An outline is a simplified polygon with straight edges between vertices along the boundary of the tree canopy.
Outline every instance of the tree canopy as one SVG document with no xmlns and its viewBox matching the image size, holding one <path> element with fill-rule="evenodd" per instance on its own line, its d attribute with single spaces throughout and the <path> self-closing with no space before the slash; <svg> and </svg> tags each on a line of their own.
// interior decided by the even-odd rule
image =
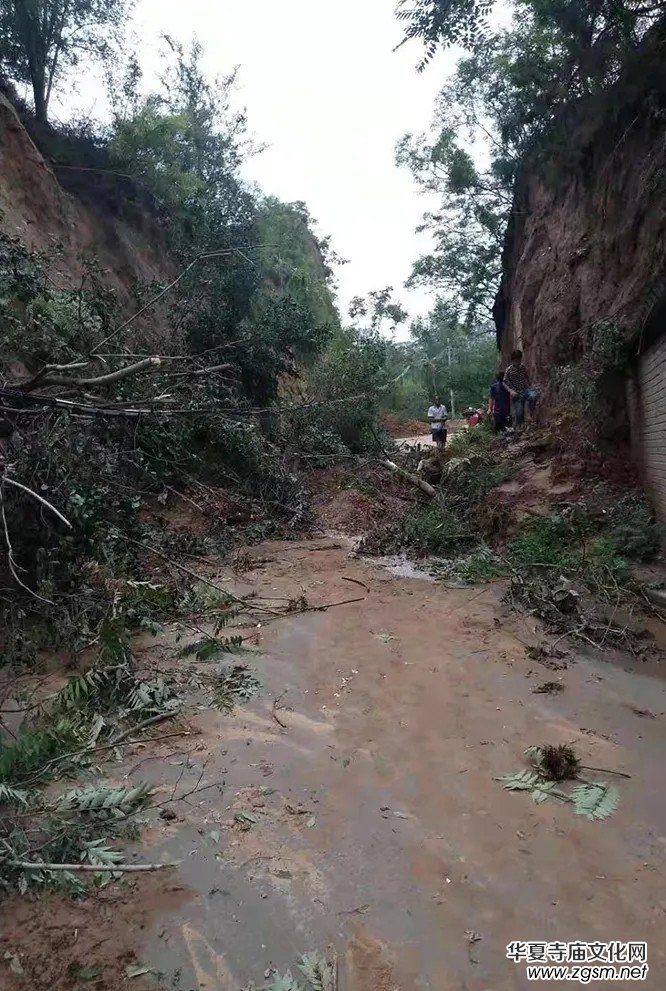
<svg viewBox="0 0 666 991">
<path fill-rule="evenodd" d="M 49 104 L 54 88 L 73 67 L 77 66 L 82 59 L 109 59 L 114 39 L 127 16 L 131 0 L 0 0 L 0 68 L 10 79 L 29 83 L 32 88 L 35 114 L 39 122 L 46 123 Z"/>
<path fill-rule="evenodd" d="M 410 282 L 429 284 L 463 307 L 471 321 L 488 314 L 499 280 L 503 239 L 511 208 L 514 179 L 521 161 L 557 140 L 557 124 L 564 109 L 587 97 L 604 92 L 616 81 L 626 58 L 636 51 L 647 31 L 666 13 L 666 0 L 513 0 L 509 27 L 493 29 L 491 16 L 497 5 L 489 0 L 402 0 L 396 13 L 405 26 L 405 40 L 419 40 L 426 48 L 419 68 L 424 68 L 439 46 L 462 45 L 465 51 L 438 99 L 430 134 L 407 134 L 397 146 L 397 163 L 409 168 L 422 189 L 439 197 L 440 207 L 425 214 L 422 227 L 434 235 L 435 249 L 415 263 Z"/>
</svg>

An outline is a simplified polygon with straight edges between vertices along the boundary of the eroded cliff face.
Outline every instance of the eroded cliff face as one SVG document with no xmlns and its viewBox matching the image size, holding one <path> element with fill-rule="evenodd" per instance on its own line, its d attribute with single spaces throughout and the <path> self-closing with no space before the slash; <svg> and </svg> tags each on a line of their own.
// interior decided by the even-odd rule
<svg viewBox="0 0 666 991">
<path fill-rule="evenodd" d="M 498 333 L 504 359 L 515 346 L 526 351 L 526 361 L 547 398 L 555 399 L 557 389 L 553 366 L 575 364 L 591 345 L 594 328 L 599 321 L 610 321 L 622 328 L 622 333 L 639 347 L 641 335 L 666 287 L 666 41 L 663 34 L 652 39 L 639 59 L 627 69 L 612 93 L 577 108 L 549 159 L 526 165 L 517 186 L 514 209 L 505 247 L 503 281 L 496 305 Z"/>
<path fill-rule="evenodd" d="M 167 252 L 166 237 L 167 220 L 146 199 L 133 181 L 119 175 L 83 169 L 54 169 L 46 161 L 28 134 L 11 102 L 0 92 L 0 231 L 19 239 L 30 250 L 50 250 L 53 260 L 50 276 L 58 287 L 65 289 L 78 288 L 86 262 L 94 259 L 101 268 L 103 280 L 114 293 L 121 311 L 127 315 L 136 309 L 135 286 L 167 281 L 174 275 L 174 265 Z M 171 333 L 165 310 L 154 309 L 131 329 L 133 339 L 159 350 L 159 342 Z"/>
</svg>

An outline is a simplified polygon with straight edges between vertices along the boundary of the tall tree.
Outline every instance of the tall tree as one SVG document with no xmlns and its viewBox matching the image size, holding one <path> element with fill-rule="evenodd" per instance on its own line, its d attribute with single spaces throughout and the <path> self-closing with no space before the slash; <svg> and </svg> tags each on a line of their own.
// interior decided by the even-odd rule
<svg viewBox="0 0 666 991">
<path fill-rule="evenodd" d="M 405 26 L 406 40 L 419 39 L 426 47 L 421 69 L 440 45 L 461 44 L 467 49 L 438 100 L 431 134 L 405 136 L 397 147 L 397 162 L 410 168 L 421 188 L 440 197 L 440 208 L 425 214 L 422 227 L 433 232 L 435 249 L 415 263 L 410 282 L 429 284 L 466 309 L 468 319 L 474 321 L 490 310 L 501 270 L 501 251 L 511 207 L 514 176 L 524 156 L 549 151 L 551 157 L 565 153 L 568 139 L 559 124 L 564 108 L 592 94 L 600 94 L 615 82 L 626 58 L 636 51 L 647 30 L 666 14 L 666 0 L 512 0 L 513 21 L 507 28 L 491 32 L 489 16 L 496 0 L 401 0 L 397 13 Z"/>
<path fill-rule="evenodd" d="M 17 81 L 27 82 L 32 86 L 35 114 L 40 122 L 45 123 L 54 85 L 83 58 L 99 59 L 109 57 L 112 50 L 112 41 L 127 16 L 130 0 L 0 0 L 0 65 L 8 77 Z"/>
</svg>

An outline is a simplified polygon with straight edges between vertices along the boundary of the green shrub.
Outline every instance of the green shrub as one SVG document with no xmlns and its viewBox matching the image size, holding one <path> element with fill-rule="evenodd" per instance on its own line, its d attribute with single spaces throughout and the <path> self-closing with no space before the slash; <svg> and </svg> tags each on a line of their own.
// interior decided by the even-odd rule
<svg viewBox="0 0 666 991">
<path fill-rule="evenodd" d="M 657 555 L 666 532 L 666 527 L 656 522 L 653 512 L 643 498 L 632 496 L 621 500 L 613 510 L 611 526 L 605 537 L 617 555 L 635 561 L 649 561 Z"/>
<path fill-rule="evenodd" d="M 420 553 L 445 555 L 454 553 L 469 546 L 473 541 L 473 535 L 466 521 L 433 504 L 417 509 L 408 514 L 403 523 L 403 536 L 405 543 Z"/>
<path fill-rule="evenodd" d="M 561 516 L 535 519 L 524 525 L 520 534 L 509 547 L 509 557 L 513 565 L 528 567 L 536 565 L 549 565 L 565 567 L 571 566 L 574 561 L 574 553 L 570 545 L 576 534 L 570 522 Z"/>
<path fill-rule="evenodd" d="M 494 435 L 489 425 L 483 423 L 476 427 L 457 432 L 449 441 L 446 448 L 447 454 L 451 457 L 463 457 L 473 452 L 480 452 L 490 447 L 494 439 Z"/>
<path fill-rule="evenodd" d="M 488 546 L 482 545 L 467 555 L 450 562 L 442 576 L 460 584 L 467 585 L 482 584 L 507 575 L 508 571 L 507 566 Z"/>
</svg>

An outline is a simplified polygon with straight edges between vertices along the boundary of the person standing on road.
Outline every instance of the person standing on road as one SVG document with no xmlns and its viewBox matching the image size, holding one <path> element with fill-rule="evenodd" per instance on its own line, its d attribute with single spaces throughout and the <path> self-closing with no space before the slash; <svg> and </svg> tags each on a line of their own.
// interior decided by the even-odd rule
<svg viewBox="0 0 666 991">
<path fill-rule="evenodd" d="M 493 424 L 495 432 L 502 432 L 512 426 L 511 411 L 511 398 L 508 391 L 503 385 L 504 373 L 500 368 L 495 379 L 490 388 L 490 394 L 489 413 L 493 419 Z"/>
<path fill-rule="evenodd" d="M 433 400 L 433 404 L 428 410 L 427 417 L 431 425 L 432 439 L 437 445 L 439 449 L 443 449 L 446 444 L 447 437 L 446 422 L 448 419 L 448 413 L 445 406 L 441 404 L 440 398 L 436 395 Z"/>
<path fill-rule="evenodd" d="M 519 348 L 511 353 L 511 363 L 504 373 L 503 386 L 510 396 L 513 404 L 514 423 L 516 427 L 522 426 L 525 420 L 525 411 L 527 406 L 531 417 L 533 415 L 536 405 L 536 391 L 532 388 L 528 372 L 522 362 L 523 353 Z"/>
</svg>

